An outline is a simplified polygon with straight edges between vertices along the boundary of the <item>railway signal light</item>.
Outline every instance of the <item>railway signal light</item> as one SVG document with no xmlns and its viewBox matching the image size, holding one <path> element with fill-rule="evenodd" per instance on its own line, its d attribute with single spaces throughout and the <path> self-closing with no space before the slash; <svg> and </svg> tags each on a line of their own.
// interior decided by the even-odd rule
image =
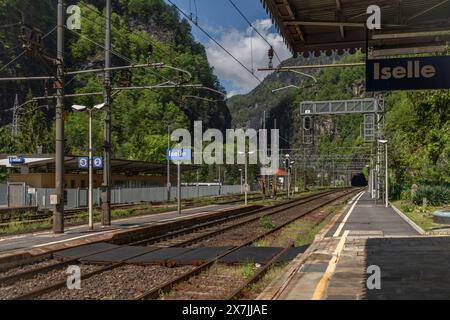
<svg viewBox="0 0 450 320">
<path fill-rule="evenodd" d="M 304 130 L 311 130 L 312 128 L 312 118 L 307 116 L 303 118 L 303 126 Z"/>
</svg>

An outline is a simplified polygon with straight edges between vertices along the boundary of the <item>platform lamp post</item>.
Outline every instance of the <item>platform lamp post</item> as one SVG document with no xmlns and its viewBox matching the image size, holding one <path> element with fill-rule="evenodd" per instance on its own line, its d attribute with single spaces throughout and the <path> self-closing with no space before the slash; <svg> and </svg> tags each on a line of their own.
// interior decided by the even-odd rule
<svg viewBox="0 0 450 320">
<path fill-rule="evenodd" d="M 89 221 L 89 226 L 90 230 L 94 230 L 93 215 L 93 163 L 92 158 L 93 160 L 92 149 L 92 113 L 93 109 L 101 110 L 105 105 L 105 103 L 103 103 L 93 106 L 95 107 L 90 108 L 80 105 L 73 105 L 72 108 L 75 112 L 82 112 L 87 110 L 89 115 L 89 156 L 88 154 L 89 160 L 89 182 L 88 199 Z"/>
<path fill-rule="evenodd" d="M 291 155 L 287 154 L 285 156 L 285 165 L 287 176 L 286 183 L 287 195 L 287 199 L 291 198 L 290 197 L 290 156 Z"/>
<path fill-rule="evenodd" d="M 250 155 L 255 153 L 255 151 L 251 151 L 249 152 L 238 152 L 238 154 L 244 154 L 245 156 L 245 182 L 244 187 L 245 201 L 245 205 L 249 204 L 248 203 L 248 171 L 247 166 L 248 168 L 247 161 L 247 155 Z"/>
<path fill-rule="evenodd" d="M 377 141 L 385 146 L 385 205 L 387 209 L 389 206 L 388 186 L 388 140 L 379 140 Z"/>
<path fill-rule="evenodd" d="M 241 194 L 245 193 L 244 192 L 243 187 L 243 170 L 241 169 L 239 169 L 240 175 L 240 180 L 241 190 Z"/>
<path fill-rule="evenodd" d="M 289 172 L 289 187 L 291 184 L 291 170 L 293 166 L 294 168 L 295 161 L 290 161 Z M 292 196 L 294 196 L 295 190 L 296 179 L 296 175 L 294 173 L 294 188 L 290 191 L 292 191 Z"/>
</svg>

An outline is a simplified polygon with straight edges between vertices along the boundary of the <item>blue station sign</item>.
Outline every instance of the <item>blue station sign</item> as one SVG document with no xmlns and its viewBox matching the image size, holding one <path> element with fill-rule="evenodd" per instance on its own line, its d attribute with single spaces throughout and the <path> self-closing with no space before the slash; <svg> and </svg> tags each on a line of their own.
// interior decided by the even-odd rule
<svg viewBox="0 0 450 320">
<path fill-rule="evenodd" d="M 94 156 L 93 159 L 93 168 L 96 169 L 103 169 L 103 157 L 99 156 Z"/>
<path fill-rule="evenodd" d="M 78 169 L 88 169 L 89 167 L 89 157 L 78 157 L 77 160 L 77 165 Z"/>
<path fill-rule="evenodd" d="M 26 162 L 24 157 L 22 156 L 10 156 L 9 159 L 9 164 L 12 165 L 22 165 Z"/>
<path fill-rule="evenodd" d="M 78 169 L 89 169 L 90 162 L 89 157 L 84 156 L 82 157 L 78 157 L 77 160 L 77 165 Z M 103 163 L 103 157 L 99 156 L 95 156 L 93 157 L 92 158 L 92 168 L 95 169 L 103 169 L 104 164 Z"/>
<path fill-rule="evenodd" d="M 167 160 L 170 161 L 190 161 L 192 156 L 192 150 L 190 149 L 167 149 Z"/>
<path fill-rule="evenodd" d="M 431 57 L 400 58 L 390 59 L 368 59 L 366 65 L 366 91 L 370 92 L 377 91 L 411 90 L 422 89 L 450 89 L 450 56 L 435 56 Z"/>
</svg>

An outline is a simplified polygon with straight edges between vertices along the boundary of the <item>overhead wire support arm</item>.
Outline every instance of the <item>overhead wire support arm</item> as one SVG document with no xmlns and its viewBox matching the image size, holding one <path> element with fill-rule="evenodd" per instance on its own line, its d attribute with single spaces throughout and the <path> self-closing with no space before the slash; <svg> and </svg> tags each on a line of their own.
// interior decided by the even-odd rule
<svg viewBox="0 0 450 320">
<path fill-rule="evenodd" d="M 0 81 L 24 81 L 43 80 L 53 80 L 56 78 L 53 76 L 37 76 L 33 77 L 18 77 L 4 78 L 0 78 Z"/>
<path fill-rule="evenodd" d="M 277 72 L 283 71 L 298 70 L 313 69 L 328 68 L 332 68 L 353 67 L 362 67 L 366 65 L 365 61 L 358 63 L 347 63 L 333 64 L 313 65 L 291 66 L 272 68 L 259 68 L 258 71 L 279 71 Z"/>
<path fill-rule="evenodd" d="M 187 19 L 196 25 L 196 27 L 212 41 L 218 46 L 234 60 L 241 66 L 260 83 L 262 84 L 264 82 L 256 76 L 253 72 L 238 59 L 229 51 L 213 37 L 203 28 L 199 25 L 194 23 L 194 21 L 182 10 L 172 1 L 171 0 L 167 0 L 172 6 L 179 11 L 181 15 L 182 15 Z"/>
<path fill-rule="evenodd" d="M 154 63 L 150 64 L 142 64 L 123 66 L 116 67 L 102 68 L 85 70 L 73 71 L 64 73 L 67 75 L 74 75 L 90 73 L 98 73 L 108 71 L 124 70 L 129 69 L 145 68 L 150 67 L 156 68 L 165 67 L 165 63 Z"/>
</svg>

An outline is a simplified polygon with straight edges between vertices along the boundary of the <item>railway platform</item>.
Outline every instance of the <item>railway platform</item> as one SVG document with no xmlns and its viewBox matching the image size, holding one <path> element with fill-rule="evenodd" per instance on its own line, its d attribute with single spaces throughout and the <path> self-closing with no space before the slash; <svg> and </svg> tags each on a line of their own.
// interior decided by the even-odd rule
<svg viewBox="0 0 450 320">
<path fill-rule="evenodd" d="M 0 237 L 0 261 L 9 256 L 20 256 L 21 253 L 34 255 L 40 254 L 46 250 L 54 250 L 58 248 L 64 248 L 103 241 L 106 241 L 116 234 L 128 230 L 163 224 L 196 218 L 215 214 L 224 211 L 239 208 L 243 206 L 236 204 L 221 204 L 219 205 L 211 205 L 186 209 L 183 210 L 181 215 L 174 211 L 156 214 L 144 215 L 113 220 L 111 226 L 103 228 L 99 224 L 95 224 L 93 231 L 89 230 L 87 225 L 67 227 L 64 234 L 54 234 L 51 230 L 47 231 Z"/>
<path fill-rule="evenodd" d="M 362 193 L 356 196 L 343 214 L 334 218 L 320 233 L 305 253 L 299 255 L 292 261 L 283 274 L 275 279 L 257 299 L 302 300 L 343 300 L 444 299 L 448 299 L 450 295 L 450 237 L 420 235 L 417 230 L 391 208 L 385 208 L 383 204 L 371 200 L 368 193 Z"/>
</svg>

